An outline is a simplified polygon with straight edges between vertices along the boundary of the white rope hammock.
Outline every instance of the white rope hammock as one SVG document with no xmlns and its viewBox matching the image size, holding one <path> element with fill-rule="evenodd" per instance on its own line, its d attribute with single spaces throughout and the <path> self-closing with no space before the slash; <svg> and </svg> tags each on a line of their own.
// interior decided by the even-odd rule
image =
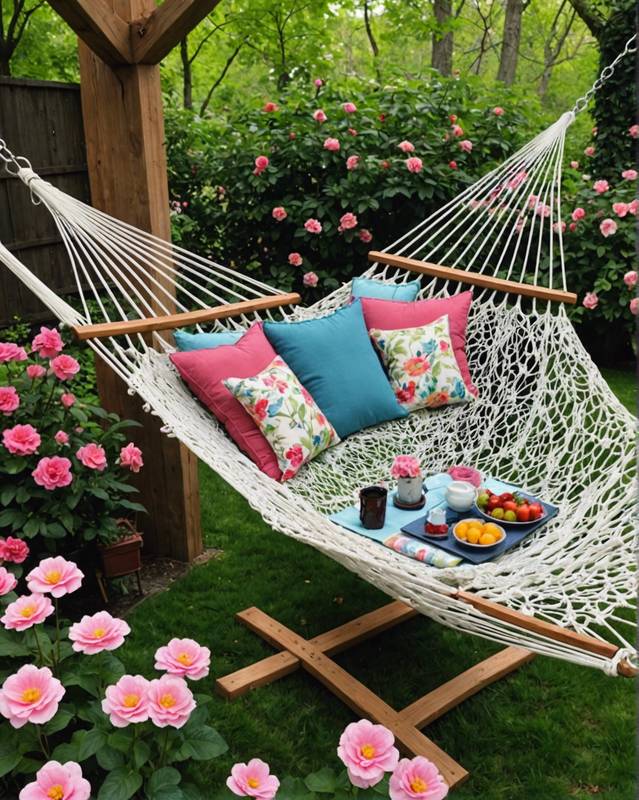
<svg viewBox="0 0 639 800">
<path fill-rule="evenodd" d="M 294 480 L 281 484 L 267 477 L 237 449 L 218 423 L 188 392 L 168 359 L 172 341 L 159 330 L 144 335 L 132 324 L 116 337 L 105 324 L 162 317 L 265 298 L 261 310 L 215 320 L 207 329 L 241 328 L 290 297 L 246 275 L 190 253 L 94 209 L 65 194 L 37 176 L 26 159 L 14 157 L 0 139 L 0 160 L 29 186 L 34 201 L 43 203 L 53 216 L 67 249 L 82 311 L 77 311 L 54 293 L 0 243 L 0 259 L 62 322 L 86 333 L 91 346 L 164 423 L 163 432 L 176 437 L 241 493 L 272 527 L 323 552 L 374 585 L 443 624 L 462 631 L 617 674 L 619 664 L 635 664 L 634 639 L 634 418 L 616 399 L 578 339 L 563 306 L 485 287 L 476 288 L 469 321 L 467 348 L 471 373 L 481 395 L 475 403 L 423 411 L 351 436 L 300 471 Z M 494 276 L 563 292 L 567 290 L 561 227 L 561 170 L 566 130 L 592 93 L 515 154 L 392 244 L 364 274 L 388 282 L 406 282 L 412 273 L 387 263 L 392 254 L 455 267 L 476 275 Z M 326 514 L 351 505 L 356 488 L 386 479 L 395 453 L 415 452 L 427 473 L 439 472 L 456 463 L 472 464 L 483 472 L 517 484 L 559 506 L 560 514 L 538 533 L 491 563 L 438 570 L 407 558 L 330 522 Z M 465 592 L 591 638 L 595 646 L 582 647 L 573 636 L 562 637 L 469 603 Z M 281 307 L 277 313 L 290 320 L 321 316 L 349 301 L 350 283 L 310 308 Z M 462 290 L 458 281 L 424 278 L 420 297 L 444 296 Z M 598 82 L 608 77 L 620 57 L 635 50 L 633 36 L 625 50 Z"/>
</svg>

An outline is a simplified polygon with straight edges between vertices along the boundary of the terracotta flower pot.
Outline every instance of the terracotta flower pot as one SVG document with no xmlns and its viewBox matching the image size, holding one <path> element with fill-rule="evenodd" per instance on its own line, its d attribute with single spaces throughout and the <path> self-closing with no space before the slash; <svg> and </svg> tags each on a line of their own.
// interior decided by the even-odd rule
<svg viewBox="0 0 639 800">
<path fill-rule="evenodd" d="M 130 525 L 121 525 L 131 531 L 113 544 L 100 546 L 99 550 L 101 557 L 104 576 L 108 578 L 113 578 L 128 575 L 141 569 L 141 560 L 142 536 Z"/>
</svg>

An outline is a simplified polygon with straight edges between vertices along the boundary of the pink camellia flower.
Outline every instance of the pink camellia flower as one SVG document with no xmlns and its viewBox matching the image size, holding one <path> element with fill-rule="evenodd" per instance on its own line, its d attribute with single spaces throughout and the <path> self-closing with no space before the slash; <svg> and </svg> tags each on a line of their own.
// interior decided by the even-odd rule
<svg viewBox="0 0 639 800">
<path fill-rule="evenodd" d="M 0 620 L 7 630 L 13 630 L 22 631 L 42 622 L 54 612 L 54 608 L 49 598 L 39 594 L 23 595 L 17 599 L 6 607 L 5 612 Z"/>
<path fill-rule="evenodd" d="M 639 124 L 633 124 L 628 130 L 628 134 L 634 139 L 639 138 Z"/>
<path fill-rule="evenodd" d="M 67 486 L 72 482 L 73 477 L 71 471 L 71 462 L 68 458 L 56 456 L 41 458 L 35 469 L 31 474 L 37 484 L 50 491 Z"/>
<path fill-rule="evenodd" d="M 383 160 L 380 165 L 381 168 L 386 170 L 389 169 L 390 169 L 391 165 L 389 161 L 387 160 Z"/>
<path fill-rule="evenodd" d="M 448 787 L 434 764 L 423 756 L 417 756 L 412 759 L 402 759 L 397 766 L 390 779 L 389 788 L 389 793 L 391 800 L 442 800 L 448 795 Z"/>
<path fill-rule="evenodd" d="M 598 194 L 602 194 L 609 190 L 609 184 L 607 180 L 600 179 L 594 182 L 593 187 L 594 191 Z"/>
<path fill-rule="evenodd" d="M 594 146 L 587 146 L 584 150 L 584 154 L 589 157 L 590 157 L 594 156 L 595 152 L 595 150 Z"/>
<path fill-rule="evenodd" d="M 630 300 L 629 307 L 630 312 L 635 316 L 639 314 L 639 298 L 635 297 Z"/>
<path fill-rule="evenodd" d="M 358 110 L 357 109 L 354 103 L 350 102 L 346 102 L 341 105 L 345 113 L 354 113 Z"/>
<path fill-rule="evenodd" d="M 19 800 L 89 800 L 91 793 L 91 785 L 82 775 L 81 767 L 75 762 L 70 761 L 62 764 L 56 761 L 48 761 L 36 774 L 36 780 L 26 785 L 20 792 Z"/>
<path fill-rule="evenodd" d="M 457 162 L 453 160 L 451 160 L 448 165 L 450 169 L 456 170 L 458 165 L 457 166 Z"/>
<path fill-rule="evenodd" d="M 589 310 L 593 310 L 597 308 L 599 300 L 597 294 L 594 292 L 587 292 L 582 302 L 582 305 Z"/>
<path fill-rule="evenodd" d="M 194 640 L 188 638 L 182 639 L 172 638 L 167 645 L 159 648 L 155 654 L 155 669 L 162 670 L 172 674 L 197 680 L 205 677 L 209 674 L 210 658 L 210 649 L 200 645 Z"/>
<path fill-rule="evenodd" d="M 65 408 L 69 408 L 73 406 L 76 402 L 76 396 L 72 393 L 62 393 L 60 400 L 62 404 Z"/>
<path fill-rule="evenodd" d="M 572 211 L 571 217 L 574 222 L 577 222 L 582 219 L 586 216 L 585 210 L 581 207 L 577 207 Z"/>
<path fill-rule="evenodd" d="M 287 218 L 288 215 L 284 207 L 279 206 L 272 209 L 272 217 L 278 222 L 282 221 Z"/>
<path fill-rule="evenodd" d="M 42 365 L 34 364 L 30 364 L 25 370 L 27 375 L 31 380 L 35 380 L 44 377 L 46 374 L 46 369 Z"/>
<path fill-rule="evenodd" d="M 457 121 L 458 117 L 454 114 L 450 114 L 449 117 L 449 121 L 453 124 Z"/>
<path fill-rule="evenodd" d="M 407 158 L 405 162 L 407 168 L 409 172 L 413 173 L 417 173 L 421 172 L 423 165 L 422 159 L 418 157 L 412 157 Z"/>
<path fill-rule="evenodd" d="M 350 127 L 347 129 L 347 133 L 352 136 L 356 136 L 358 135 L 358 131 L 355 129 L 351 127 Z"/>
<path fill-rule="evenodd" d="M 10 342 L 0 343 L 0 363 L 19 362 L 27 359 L 26 351 L 22 347 Z"/>
<path fill-rule="evenodd" d="M 54 439 L 56 443 L 62 446 L 67 445 L 69 441 L 69 437 L 67 433 L 61 430 L 60 430 L 55 434 Z"/>
<path fill-rule="evenodd" d="M 463 481 L 469 483 L 478 488 L 481 486 L 482 478 L 481 473 L 474 468 L 461 465 L 457 465 L 448 469 L 448 475 L 454 480 Z"/>
<path fill-rule="evenodd" d="M 322 225 L 319 220 L 312 218 L 308 218 L 304 224 L 306 231 L 313 234 L 318 234 L 322 232 Z"/>
<path fill-rule="evenodd" d="M 574 169 L 578 169 L 579 167 L 579 162 L 575 160 L 572 160 L 570 163 L 570 167 Z"/>
<path fill-rule="evenodd" d="M 602 220 L 599 227 L 602 234 L 606 238 L 610 236 L 615 234 L 617 230 L 617 224 L 612 218 L 607 218 Z"/>
<path fill-rule="evenodd" d="M 385 772 L 395 769 L 399 759 L 399 753 L 394 744 L 394 736 L 388 729 L 381 725 L 376 725 L 364 719 L 347 726 L 340 737 L 337 755 L 347 768 L 348 776 L 351 782 L 359 788 L 368 788 L 380 782 L 384 776 Z"/>
<path fill-rule="evenodd" d="M 572 221 L 569 225 L 569 231 L 574 233 L 577 227 L 577 223 L 573 222 Z"/>
<path fill-rule="evenodd" d="M 324 82 L 321 78 L 317 78 L 314 80 L 314 84 L 317 88 L 321 88 L 321 87 L 324 83 Z"/>
<path fill-rule="evenodd" d="M 346 212 L 340 219 L 338 229 L 339 232 L 350 229 L 357 227 L 358 221 L 356 215 L 351 212 Z"/>
<path fill-rule="evenodd" d="M 324 110 L 320 108 L 314 111 L 312 115 L 313 119 L 320 124 L 325 122 L 327 120 L 327 116 L 324 111 Z"/>
<path fill-rule="evenodd" d="M 259 176 L 269 165 L 269 158 L 263 155 L 259 155 L 255 160 L 255 168 L 253 174 Z"/>
<path fill-rule="evenodd" d="M 3 596 L 14 590 L 17 584 L 17 580 L 13 574 L 8 571 L 4 566 L 0 566 L 0 596 Z"/>
<path fill-rule="evenodd" d="M 500 116 L 504 114 L 505 113 L 503 108 L 498 106 L 494 108 L 493 107 L 493 112 L 496 116 Z"/>
<path fill-rule="evenodd" d="M 63 348 L 63 343 L 59 332 L 55 329 L 50 329 L 44 326 L 40 328 L 40 333 L 34 337 L 31 345 L 32 351 L 37 352 L 40 357 L 45 358 L 53 358 L 61 352 Z"/>
<path fill-rule="evenodd" d="M 629 205 L 624 202 L 617 202 L 612 204 L 612 208 L 614 212 L 617 216 L 621 218 L 625 217 L 628 213 L 629 209 Z"/>
<path fill-rule="evenodd" d="M 123 728 L 132 723 L 142 723 L 149 719 L 148 689 L 150 681 L 139 675 L 124 675 L 113 685 L 106 687 L 105 698 L 101 703 L 102 711 L 109 716 L 111 724 L 118 728 Z"/>
<path fill-rule="evenodd" d="M 0 412 L 5 415 L 8 416 L 14 412 L 20 405 L 20 397 L 14 386 L 0 386 Z"/>
<path fill-rule="evenodd" d="M 403 140 L 403 141 L 399 143 L 398 147 L 403 153 L 407 153 L 414 152 L 415 146 L 411 142 L 407 140 Z"/>
<path fill-rule="evenodd" d="M 316 273 L 312 271 L 308 271 L 303 276 L 303 285 L 307 287 L 311 287 L 312 288 L 317 286 L 319 279 Z"/>
<path fill-rule="evenodd" d="M 361 229 L 358 233 L 359 239 L 364 243 L 369 243 L 373 237 L 371 232 L 367 229 Z"/>
<path fill-rule="evenodd" d="M 176 728 L 181 728 L 188 720 L 196 705 L 195 701 L 191 692 L 183 678 L 170 675 L 165 675 L 160 678 L 150 681 L 148 686 L 147 695 L 149 716 L 152 722 L 158 727 L 170 726 Z"/>
<path fill-rule="evenodd" d="M 50 593 L 53 597 L 58 598 L 77 590 L 81 585 L 84 575 L 74 562 L 68 561 L 61 556 L 44 558 L 27 576 L 27 586 L 32 593 Z"/>
<path fill-rule="evenodd" d="M 61 683 L 47 667 L 40 668 L 30 664 L 25 664 L 17 672 L 6 679 L 0 691 L 0 714 L 9 720 L 13 728 L 21 728 L 28 722 L 35 724 L 44 724 L 55 716 L 60 701 L 65 694 L 65 690 Z"/>
<path fill-rule="evenodd" d="M 293 266 L 301 266 L 303 262 L 302 256 L 297 252 L 291 252 L 288 256 L 288 262 Z"/>
<path fill-rule="evenodd" d="M 639 209 L 639 200 L 635 199 L 629 203 L 628 208 L 629 213 L 636 216 Z"/>
<path fill-rule="evenodd" d="M 357 168 L 360 160 L 360 157 L 357 155 L 352 155 L 347 158 L 346 163 L 346 167 L 348 171 L 353 170 Z"/>
<path fill-rule="evenodd" d="M 559 233 L 560 230 L 563 233 L 566 229 L 566 225 L 565 221 L 561 221 L 561 223 L 557 222 L 553 222 L 552 228 L 555 233 Z"/>
<path fill-rule="evenodd" d="M 126 467 L 133 473 L 138 473 L 144 465 L 144 463 L 141 449 L 137 447 L 134 443 L 130 442 L 120 450 L 119 462 L 121 466 Z"/>
<path fill-rule="evenodd" d="M 391 469 L 391 476 L 397 479 L 403 477 L 418 477 L 421 473 L 421 469 L 419 461 L 416 457 L 407 455 L 395 456 Z"/>
<path fill-rule="evenodd" d="M 103 447 L 95 443 L 90 443 L 78 449 L 76 455 L 82 464 L 88 468 L 103 472 L 107 465 L 106 453 Z"/>
<path fill-rule="evenodd" d="M 107 611 L 101 611 L 91 616 L 85 614 L 80 621 L 71 625 L 68 636 L 73 643 L 72 647 L 75 652 L 82 652 L 88 655 L 92 655 L 105 650 L 114 650 L 122 645 L 126 636 L 130 633 L 130 626 L 123 620 L 112 617 Z"/>
<path fill-rule="evenodd" d="M 66 354 L 62 354 L 52 359 L 50 363 L 52 371 L 58 379 L 62 381 L 70 380 L 80 371 L 80 365 L 76 359 Z"/>
<path fill-rule="evenodd" d="M 459 137 L 463 136 L 464 132 L 461 126 L 455 123 L 452 127 L 451 131 L 452 133 L 455 137 Z"/>
<path fill-rule="evenodd" d="M 280 108 L 279 107 L 275 102 L 269 101 L 268 100 L 263 107 L 263 111 L 267 113 L 271 113 L 276 111 Z"/>
<path fill-rule="evenodd" d="M 231 775 L 227 778 L 226 785 L 235 795 L 252 797 L 258 800 L 272 800 L 276 795 L 280 785 L 278 778 L 270 773 L 270 768 L 268 764 L 260 759 L 255 758 L 246 763 L 236 763 L 231 770 Z"/>
<path fill-rule="evenodd" d="M 473 149 L 473 145 L 471 141 L 469 140 L 462 140 L 459 144 L 460 149 L 464 152 L 470 153 Z"/>
<path fill-rule="evenodd" d="M 623 279 L 624 284 L 629 288 L 633 287 L 637 284 L 638 276 L 637 271 L 633 270 L 624 274 Z"/>
<path fill-rule="evenodd" d="M 13 428 L 5 429 L 2 434 L 3 445 L 11 454 L 22 456 L 31 455 L 36 453 L 41 443 L 41 437 L 37 430 L 29 424 L 17 424 Z"/>
<path fill-rule="evenodd" d="M 636 180 L 638 176 L 638 172 L 634 169 L 629 169 L 622 171 L 621 176 L 625 180 Z"/>
<path fill-rule="evenodd" d="M 0 561 L 3 561 L 18 564 L 23 563 L 29 555 L 29 548 L 26 542 L 16 537 L 8 536 L 4 540 L 0 540 Z"/>
<path fill-rule="evenodd" d="M 335 138 L 330 137 L 324 140 L 323 146 L 325 150 L 326 149 L 330 151 L 335 152 L 340 150 L 340 145 L 339 140 Z"/>
</svg>

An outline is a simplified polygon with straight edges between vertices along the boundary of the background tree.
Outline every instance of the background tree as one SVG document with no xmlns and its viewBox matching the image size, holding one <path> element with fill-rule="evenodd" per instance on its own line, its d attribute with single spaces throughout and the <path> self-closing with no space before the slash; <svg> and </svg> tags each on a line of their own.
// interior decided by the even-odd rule
<svg viewBox="0 0 639 800">
<path fill-rule="evenodd" d="M 522 26 L 522 17 L 528 3 L 523 0 L 507 0 L 506 4 L 500 60 L 497 79 L 509 86 L 514 83 L 516 74 L 520 45 Z"/>
<path fill-rule="evenodd" d="M 12 0 L 11 4 L 8 0 L 0 0 L 0 75 L 11 76 L 11 60 L 25 33 L 33 14 L 44 5 L 45 0 L 33 0 L 29 3 L 25 0 Z"/>
<path fill-rule="evenodd" d="M 451 28 L 453 7 L 452 0 L 434 0 L 434 15 L 437 26 L 433 31 L 432 38 L 432 45 L 431 66 L 445 76 L 451 75 L 453 62 L 453 32 Z"/>
</svg>

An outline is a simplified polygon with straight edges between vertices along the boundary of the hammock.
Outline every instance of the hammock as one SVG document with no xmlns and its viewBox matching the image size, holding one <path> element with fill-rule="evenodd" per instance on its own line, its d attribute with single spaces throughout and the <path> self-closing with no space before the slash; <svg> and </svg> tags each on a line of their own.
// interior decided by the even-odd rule
<svg viewBox="0 0 639 800">
<path fill-rule="evenodd" d="M 302 469 L 296 478 L 281 485 L 265 475 L 235 447 L 215 418 L 192 397 L 170 363 L 171 329 L 188 325 L 215 330 L 239 329 L 260 318 L 308 319 L 328 313 L 349 301 L 350 283 L 309 308 L 295 307 L 299 298 L 157 238 L 94 209 L 65 194 L 37 176 L 26 159 L 14 157 L 0 139 L 0 157 L 53 216 L 66 247 L 82 310 L 78 311 L 54 293 L 0 243 L 0 260 L 64 323 L 93 348 L 164 423 L 163 432 L 177 437 L 242 495 L 273 528 L 321 551 L 385 592 L 440 623 L 468 633 L 603 670 L 610 675 L 633 673 L 634 527 L 634 419 L 613 394 L 580 342 L 563 306 L 577 299 L 567 290 L 561 227 L 561 168 L 566 130 L 622 56 L 634 50 L 634 37 L 585 98 L 532 141 L 380 253 L 373 253 L 365 275 L 389 283 L 404 283 L 415 271 L 423 275 L 421 299 L 458 293 L 464 283 L 476 287 L 468 325 L 467 354 L 480 399 L 470 404 L 423 411 L 356 433 Z M 560 507 L 559 515 L 542 530 L 491 563 L 436 570 L 334 525 L 325 515 L 351 505 L 357 488 L 386 479 L 394 453 L 414 452 L 428 474 L 461 462 L 520 486 Z"/>
</svg>

